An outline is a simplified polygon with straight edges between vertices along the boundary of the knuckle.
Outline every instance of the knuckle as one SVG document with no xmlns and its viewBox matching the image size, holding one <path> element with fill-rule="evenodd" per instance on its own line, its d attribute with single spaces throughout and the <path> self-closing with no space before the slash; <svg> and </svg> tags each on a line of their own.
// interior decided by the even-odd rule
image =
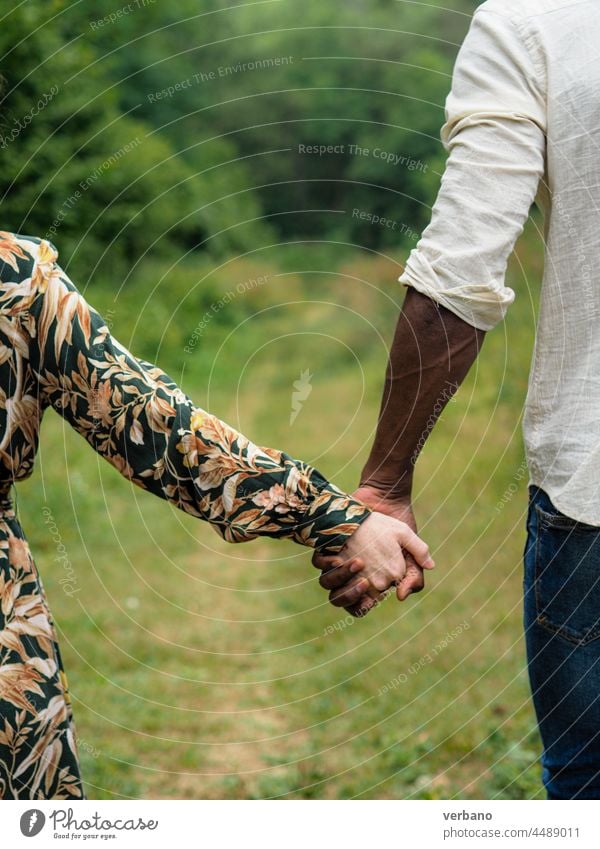
<svg viewBox="0 0 600 849">
<path fill-rule="evenodd" d="M 360 599 L 361 595 L 355 586 L 347 589 L 340 593 L 340 598 L 344 605 L 349 604 L 354 604 Z"/>
<path fill-rule="evenodd" d="M 389 576 L 388 585 L 391 580 L 402 580 L 406 574 L 407 568 L 405 562 L 397 564 L 390 568 L 389 572 Z"/>
<path fill-rule="evenodd" d="M 348 571 L 349 570 L 339 567 L 329 571 L 323 575 L 321 580 L 323 581 L 322 586 L 328 589 L 333 589 L 341 587 L 349 581 L 352 576 Z"/>
<path fill-rule="evenodd" d="M 390 582 L 389 578 L 384 575 L 380 573 L 375 575 L 371 579 L 371 584 L 377 591 L 381 592 L 385 591 L 388 587 Z"/>
</svg>

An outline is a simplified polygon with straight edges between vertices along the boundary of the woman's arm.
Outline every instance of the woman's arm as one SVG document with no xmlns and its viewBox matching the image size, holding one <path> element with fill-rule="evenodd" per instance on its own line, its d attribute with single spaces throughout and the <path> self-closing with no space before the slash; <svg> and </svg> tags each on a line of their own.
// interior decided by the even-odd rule
<svg viewBox="0 0 600 849">
<path fill-rule="evenodd" d="M 208 521 L 226 541 L 241 542 L 260 536 L 284 538 L 332 553 L 338 552 L 368 516 L 371 510 L 327 481 L 318 471 L 278 450 L 258 447 L 224 422 L 198 407 L 160 368 L 135 357 L 111 335 L 102 317 L 92 308 L 56 262 L 58 254 L 52 243 L 42 240 L 26 240 L 23 245 L 33 256 L 27 325 L 30 338 L 29 364 L 37 385 L 42 407 L 50 405 L 126 478 L 190 514 Z"/>
</svg>

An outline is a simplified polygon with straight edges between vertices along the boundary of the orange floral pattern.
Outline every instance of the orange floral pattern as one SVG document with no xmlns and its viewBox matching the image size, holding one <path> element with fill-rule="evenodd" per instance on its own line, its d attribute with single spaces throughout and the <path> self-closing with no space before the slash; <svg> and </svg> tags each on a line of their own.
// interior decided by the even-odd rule
<svg viewBox="0 0 600 849">
<path fill-rule="evenodd" d="M 72 708 L 54 625 L 41 580 L 8 495 L 12 484 L 32 474 L 43 410 L 51 406 L 85 438 L 92 447 L 130 481 L 208 523 L 226 540 L 239 543 L 260 536 L 287 538 L 334 554 L 369 514 L 369 509 L 332 485 L 318 471 L 280 451 L 259 447 L 216 417 L 198 407 L 158 366 L 136 358 L 111 335 L 105 321 L 87 302 L 57 263 L 57 249 L 48 241 L 0 231 L 0 799 L 84 799 L 76 744 Z"/>
</svg>

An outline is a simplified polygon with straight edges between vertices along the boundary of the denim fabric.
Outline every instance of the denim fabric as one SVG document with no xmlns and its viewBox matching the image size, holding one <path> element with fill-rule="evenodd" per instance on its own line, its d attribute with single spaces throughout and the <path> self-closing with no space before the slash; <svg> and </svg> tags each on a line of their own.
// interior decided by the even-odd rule
<svg viewBox="0 0 600 849">
<path fill-rule="evenodd" d="M 600 799 L 600 528 L 572 520 L 556 509 L 544 490 L 531 486 L 525 552 L 524 603 L 524 620 L 530 683 L 544 750 L 542 758 L 543 779 L 549 799 Z"/>
</svg>

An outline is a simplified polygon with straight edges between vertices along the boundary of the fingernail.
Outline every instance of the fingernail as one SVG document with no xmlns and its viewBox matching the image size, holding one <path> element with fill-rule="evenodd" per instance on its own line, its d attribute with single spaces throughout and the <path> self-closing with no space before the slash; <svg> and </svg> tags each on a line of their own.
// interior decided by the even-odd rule
<svg viewBox="0 0 600 849">
<path fill-rule="evenodd" d="M 361 579 L 357 584 L 357 588 L 362 591 L 363 591 L 369 588 L 369 581 L 366 579 Z"/>
<path fill-rule="evenodd" d="M 350 566 L 349 568 L 351 573 L 355 573 L 361 571 L 362 567 L 363 569 L 362 563 L 358 562 L 353 562 Z"/>
</svg>

